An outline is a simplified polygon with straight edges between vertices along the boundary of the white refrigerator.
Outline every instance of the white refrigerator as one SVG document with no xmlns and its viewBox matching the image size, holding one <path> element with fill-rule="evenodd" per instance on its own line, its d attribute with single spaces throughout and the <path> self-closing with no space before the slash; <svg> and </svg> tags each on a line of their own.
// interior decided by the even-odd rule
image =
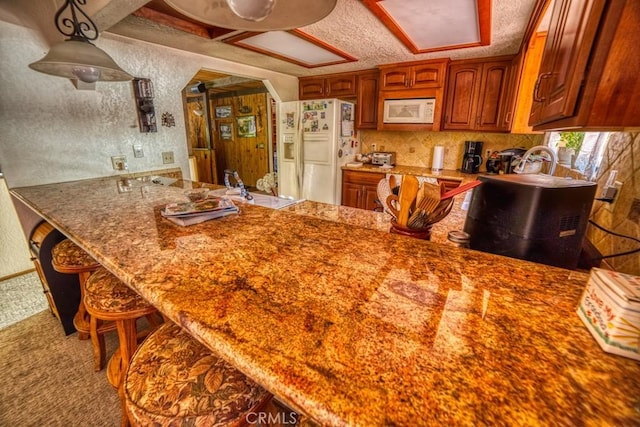
<svg viewBox="0 0 640 427">
<path fill-rule="evenodd" d="M 337 205 L 341 205 L 342 172 L 341 167 L 354 160 L 360 148 L 354 127 L 354 119 L 355 111 L 354 104 L 336 99 L 321 99 L 317 100 L 295 101 L 280 103 L 278 110 L 278 191 L 280 196 L 322 202 Z"/>
</svg>

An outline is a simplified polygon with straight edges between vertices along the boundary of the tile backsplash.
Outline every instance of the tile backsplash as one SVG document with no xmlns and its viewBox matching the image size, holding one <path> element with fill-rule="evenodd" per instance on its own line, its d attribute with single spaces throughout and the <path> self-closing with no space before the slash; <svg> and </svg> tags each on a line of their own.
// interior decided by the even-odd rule
<svg viewBox="0 0 640 427">
<path fill-rule="evenodd" d="M 519 147 L 527 149 L 537 145 L 541 145 L 543 141 L 543 134 L 510 134 L 466 132 L 432 132 L 424 131 L 420 132 L 380 131 L 360 131 L 361 150 L 364 154 L 373 151 L 396 151 L 396 164 L 406 166 L 431 167 L 434 147 L 440 145 L 445 146 L 444 163 L 444 168 L 453 170 L 461 168 L 463 150 L 465 141 L 483 141 L 483 164 L 480 171 L 485 170 L 486 152 L 501 151 L 508 148 Z M 375 144 L 375 150 L 371 147 Z"/>
<path fill-rule="evenodd" d="M 591 215 L 591 219 L 601 226 L 620 235 L 607 233 L 591 225 L 587 229 L 587 238 L 594 244 L 601 254 L 608 255 L 625 253 L 640 247 L 640 243 L 632 239 L 640 239 L 640 185 L 636 184 L 640 181 L 640 132 L 619 132 L 610 134 L 609 141 L 597 179 L 598 185 L 597 196 L 602 190 L 611 170 L 618 170 L 617 180 L 623 184 L 614 204 L 595 200 Z M 604 259 L 607 267 L 629 274 L 640 275 L 640 257 L 637 252 Z M 620 236 L 631 236 L 631 240 Z"/>
</svg>

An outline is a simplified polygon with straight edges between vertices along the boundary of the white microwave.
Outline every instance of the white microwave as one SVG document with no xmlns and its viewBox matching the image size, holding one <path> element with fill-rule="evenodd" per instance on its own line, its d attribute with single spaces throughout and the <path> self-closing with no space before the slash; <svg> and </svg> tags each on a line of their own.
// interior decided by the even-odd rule
<svg viewBox="0 0 640 427">
<path fill-rule="evenodd" d="M 415 99 L 384 99 L 383 123 L 407 123 L 432 124 L 434 119 L 435 98 L 419 98 Z"/>
</svg>

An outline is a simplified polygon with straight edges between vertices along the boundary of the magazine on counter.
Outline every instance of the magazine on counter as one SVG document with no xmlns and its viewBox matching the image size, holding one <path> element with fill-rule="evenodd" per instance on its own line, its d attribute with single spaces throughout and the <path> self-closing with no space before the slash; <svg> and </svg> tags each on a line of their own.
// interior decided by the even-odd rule
<svg viewBox="0 0 640 427">
<path fill-rule="evenodd" d="M 196 202 L 184 202 L 167 204 L 161 212 L 162 216 L 178 225 L 185 226 L 196 224 L 212 219 L 223 217 L 229 215 L 238 213 L 239 209 L 235 205 L 230 199 L 222 197 L 207 197 L 206 199 Z"/>
</svg>

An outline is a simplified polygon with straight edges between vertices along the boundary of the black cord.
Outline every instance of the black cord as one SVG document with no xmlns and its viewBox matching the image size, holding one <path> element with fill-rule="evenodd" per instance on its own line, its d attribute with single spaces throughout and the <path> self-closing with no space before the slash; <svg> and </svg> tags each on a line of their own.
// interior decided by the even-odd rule
<svg viewBox="0 0 640 427">
<path fill-rule="evenodd" d="M 589 219 L 589 223 L 593 225 L 597 228 L 605 232 L 614 236 L 629 239 L 634 241 L 640 243 L 640 239 L 634 237 L 621 234 L 612 231 L 607 229 L 593 221 L 594 220 Z M 639 252 L 640 252 L 640 247 L 632 250 L 619 253 L 615 254 L 600 256 L 593 258 L 593 260 L 609 258 L 616 257 L 633 254 Z"/>
</svg>

